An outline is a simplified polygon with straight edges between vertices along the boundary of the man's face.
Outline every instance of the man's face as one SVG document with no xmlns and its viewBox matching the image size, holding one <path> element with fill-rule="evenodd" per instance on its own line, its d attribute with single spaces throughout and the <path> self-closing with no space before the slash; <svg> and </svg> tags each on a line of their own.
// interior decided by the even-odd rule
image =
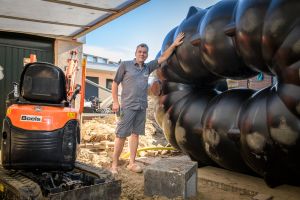
<svg viewBox="0 0 300 200">
<path fill-rule="evenodd" d="M 146 47 L 138 47 L 135 53 L 136 58 L 136 62 L 140 64 L 145 63 L 143 62 L 147 59 L 148 55 L 148 52 Z"/>
</svg>

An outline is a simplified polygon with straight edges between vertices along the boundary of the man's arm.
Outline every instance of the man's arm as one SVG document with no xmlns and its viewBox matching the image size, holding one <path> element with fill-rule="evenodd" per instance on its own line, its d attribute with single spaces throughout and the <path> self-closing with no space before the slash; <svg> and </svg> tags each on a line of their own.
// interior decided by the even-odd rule
<svg viewBox="0 0 300 200">
<path fill-rule="evenodd" d="M 182 32 L 178 34 L 178 35 L 170 47 L 166 50 L 164 52 L 158 59 L 158 64 L 160 64 L 167 60 L 171 55 L 176 48 L 178 46 L 182 44 L 183 43 L 184 33 Z"/>
<path fill-rule="evenodd" d="M 118 98 L 118 84 L 114 81 L 113 80 L 112 87 L 112 97 L 113 101 L 112 110 L 113 112 L 117 112 L 119 110 L 120 106 Z"/>
</svg>

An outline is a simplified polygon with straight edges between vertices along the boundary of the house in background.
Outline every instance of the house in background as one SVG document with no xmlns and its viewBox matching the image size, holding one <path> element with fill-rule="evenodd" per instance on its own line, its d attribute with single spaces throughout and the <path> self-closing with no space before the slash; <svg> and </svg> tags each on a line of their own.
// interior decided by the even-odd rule
<svg viewBox="0 0 300 200">
<path fill-rule="evenodd" d="M 228 87 L 229 88 L 248 88 L 256 90 L 259 90 L 272 85 L 276 84 L 277 80 L 276 81 L 276 77 L 266 74 L 261 73 L 256 76 L 249 79 L 241 80 L 235 80 L 227 79 Z"/>
<path fill-rule="evenodd" d="M 86 73 L 86 79 L 87 79 L 95 83 L 104 88 L 111 90 L 113 80 L 116 72 L 118 68 L 118 63 L 111 61 L 107 58 L 105 58 L 98 56 L 87 54 L 84 51 L 83 56 L 87 60 Z M 110 92 L 97 87 L 88 83 L 86 83 L 85 99 L 89 101 L 89 98 L 93 96 L 97 97 L 101 100 L 99 101 L 103 101 L 106 99 L 111 97 L 111 93 Z"/>
</svg>

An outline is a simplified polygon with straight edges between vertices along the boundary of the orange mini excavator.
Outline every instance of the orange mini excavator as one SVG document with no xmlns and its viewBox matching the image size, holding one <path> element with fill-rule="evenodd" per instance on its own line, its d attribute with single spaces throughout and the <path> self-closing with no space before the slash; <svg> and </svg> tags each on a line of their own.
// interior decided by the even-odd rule
<svg viewBox="0 0 300 200">
<path fill-rule="evenodd" d="M 39 63 L 35 62 L 26 65 L 21 75 L 20 88 L 20 92 L 16 91 L 14 93 L 18 93 L 17 98 L 7 110 L 7 114 L 4 120 L 2 139 L 2 164 L 4 168 L 9 169 L 34 169 L 34 168 L 46 170 L 73 170 L 76 158 L 76 147 L 80 140 L 80 136 L 78 116 L 78 110 L 70 107 L 71 101 L 75 99 L 76 95 L 81 90 L 79 85 L 68 102 L 67 97 L 65 75 L 61 69 L 53 65 L 46 63 Z"/>
<path fill-rule="evenodd" d="M 72 78 L 66 76 L 62 69 L 49 63 L 35 62 L 26 65 L 21 75 L 19 87 L 14 87 L 14 91 L 10 96 L 8 103 L 7 113 L 3 123 L 1 146 L 0 185 L 0 199 L 102 199 L 118 199 L 120 192 L 120 182 L 114 180 L 108 170 L 96 168 L 82 163 L 76 162 L 76 152 L 80 139 L 79 110 L 71 106 L 77 95 L 80 91 L 80 87 L 78 84 L 70 94 L 66 86 L 67 83 L 66 78 Z"/>
</svg>

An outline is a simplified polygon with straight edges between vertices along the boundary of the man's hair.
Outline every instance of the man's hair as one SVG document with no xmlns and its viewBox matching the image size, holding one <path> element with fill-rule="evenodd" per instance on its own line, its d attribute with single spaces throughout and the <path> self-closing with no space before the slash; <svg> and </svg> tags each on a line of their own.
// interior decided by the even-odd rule
<svg viewBox="0 0 300 200">
<path fill-rule="evenodd" d="M 149 49 L 149 48 L 147 44 L 143 43 L 139 44 L 136 48 L 136 53 L 137 51 L 137 50 L 139 47 L 146 48 L 148 53 Z"/>
</svg>

